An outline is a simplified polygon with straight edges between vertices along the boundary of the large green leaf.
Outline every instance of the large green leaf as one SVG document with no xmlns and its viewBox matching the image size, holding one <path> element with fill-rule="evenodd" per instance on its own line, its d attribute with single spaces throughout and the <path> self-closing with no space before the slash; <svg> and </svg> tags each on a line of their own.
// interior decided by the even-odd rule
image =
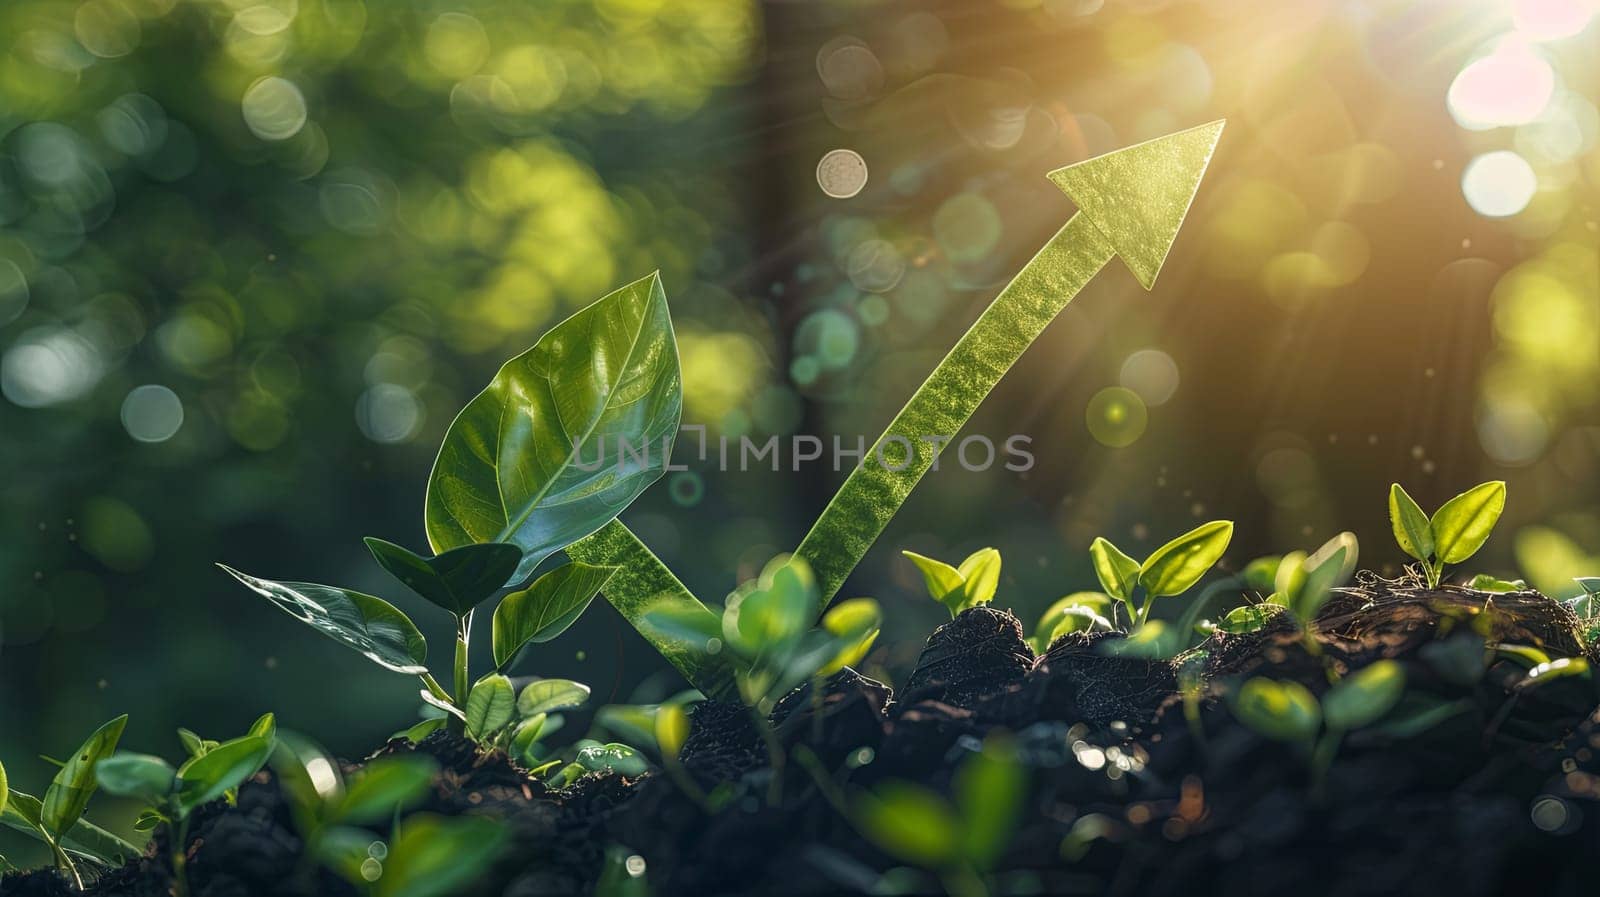
<svg viewBox="0 0 1600 897">
<path fill-rule="evenodd" d="M 47 831 L 58 838 L 71 829 L 81 816 L 97 786 L 95 771 L 96 764 L 113 753 L 127 722 L 127 715 L 122 715 L 106 723 L 90 736 L 58 771 L 43 798 L 41 822 Z"/>
<path fill-rule="evenodd" d="M 652 274 L 604 297 L 552 328 L 528 351 L 506 363 L 486 389 L 463 409 L 447 432 L 428 483 L 425 526 L 431 544 L 438 553 L 477 542 L 512 542 L 526 552 L 511 582 L 524 580 L 545 557 L 607 524 L 664 472 L 681 416 L 682 393 L 676 342 L 659 276 Z"/>
<path fill-rule="evenodd" d="M 528 588 L 506 596 L 496 609 L 493 619 L 493 652 L 497 667 L 503 668 L 513 660 L 522 647 L 530 642 L 544 642 L 555 638 L 575 622 L 618 568 L 571 562 L 542 575 Z"/>
<path fill-rule="evenodd" d="M 1463 562 L 1476 552 L 1486 541 L 1504 510 L 1506 498 L 1506 484 L 1502 481 L 1492 481 L 1474 487 L 1446 502 L 1433 516 L 1431 524 L 1437 558 L 1440 562 L 1454 564 Z"/>
<path fill-rule="evenodd" d="M 382 599 L 345 589 L 303 582 L 277 582 L 256 578 L 220 564 L 221 568 L 283 610 L 327 636 L 352 648 L 379 665 L 396 672 L 414 674 L 425 673 L 426 641 L 406 615 Z"/>
<path fill-rule="evenodd" d="M 458 616 L 464 615 L 501 588 L 517 568 L 522 556 L 521 549 L 515 545 L 497 542 L 462 546 L 428 559 L 398 545 L 369 536 L 364 541 L 377 562 L 409 588 L 432 603 Z"/>
</svg>

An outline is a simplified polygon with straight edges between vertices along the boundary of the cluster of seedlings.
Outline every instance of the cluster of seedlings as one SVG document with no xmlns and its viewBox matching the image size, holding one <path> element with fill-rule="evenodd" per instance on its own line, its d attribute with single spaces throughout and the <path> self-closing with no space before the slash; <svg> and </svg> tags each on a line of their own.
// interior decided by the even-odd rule
<svg viewBox="0 0 1600 897">
<path fill-rule="evenodd" d="M 625 571 L 576 546 L 605 526 L 664 471 L 682 405 L 676 347 L 659 282 L 652 276 L 610 294 L 552 329 L 529 351 L 509 362 L 449 427 L 430 478 L 425 519 L 430 554 L 375 538 L 365 540 L 371 555 L 397 582 L 449 615 L 456 635 L 448 673 L 429 669 L 427 641 L 414 621 L 383 598 L 336 586 L 264 579 L 223 567 L 249 590 L 387 670 L 417 678 L 426 719 L 395 734 L 410 743 L 447 737 L 467 740 L 481 756 L 503 756 L 543 789 L 559 792 L 595 772 L 634 778 L 659 770 L 707 814 L 752 797 L 732 782 L 708 782 L 686 770 L 679 757 L 691 735 L 689 704 L 709 696 L 741 706 L 772 770 L 760 799 L 775 807 L 784 799 L 786 775 L 809 776 L 853 827 L 889 856 L 936 873 L 951 893 L 979 894 L 1017 823 L 1027 779 L 1017 746 L 1003 734 L 990 735 L 960 764 L 946 793 L 896 780 L 846 794 L 817 750 L 784 742 L 773 721 L 780 705 L 800 699 L 820 708 L 830 682 L 861 661 L 878 637 L 883 612 L 866 597 L 831 604 L 804 558 L 781 555 L 714 609 L 672 593 L 675 581 L 665 573 L 661 596 L 624 614 L 682 670 L 701 671 L 700 688 L 658 705 L 604 708 L 597 718 L 629 742 L 585 738 L 552 745 L 565 712 L 586 704 L 590 688 L 570 680 L 535 678 L 518 688 L 511 675 L 524 651 L 564 632 Z M 242 785 L 270 767 L 308 856 L 359 893 L 390 897 L 431 897 L 455 893 L 491 862 L 503 841 L 499 825 L 489 815 L 444 816 L 415 810 L 442 770 L 425 752 L 385 754 L 351 774 L 312 741 L 279 729 L 269 713 L 239 737 L 218 742 L 181 730 L 182 760 L 118 750 L 126 716 L 97 729 L 64 764 L 40 799 L 10 788 L 0 767 L 0 822 L 39 839 L 76 888 L 148 851 L 84 819 L 96 789 L 143 804 L 138 830 L 156 832 L 177 897 L 185 897 L 191 820 L 208 805 L 234 803 Z M 1314 621 L 1357 569 L 1357 540 L 1344 532 L 1312 551 L 1258 559 L 1192 594 L 1227 551 L 1234 524 L 1219 519 L 1185 532 L 1140 561 L 1101 537 L 1088 548 L 1101 590 L 1073 592 L 1051 605 L 1025 639 L 1038 656 L 1073 638 L 1091 636 L 1101 656 L 1171 662 L 1197 738 L 1202 700 L 1218 697 L 1245 727 L 1297 750 L 1317 790 L 1347 734 L 1375 725 L 1420 727 L 1438 719 L 1438 707 L 1397 712 L 1407 689 L 1402 665 L 1383 659 L 1353 671 L 1325 662 L 1328 687 L 1319 697 L 1298 681 L 1251 675 L 1220 695 L 1206 683 L 1207 647 L 1219 638 L 1290 631 L 1311 656 L 1321 656 Z M 1399 548 L 1418 561 L 1418 580 L 1433 588 L 1486 542 L 1506 503 L 1504 483 L 1474 486 L 1427 516 L 1397 483 L 1390 491 L 1389 514 Z M 993 602 L 1000 584 L 1001 554 L 986 547 L 954 565 L 906 551 L 933 597 L 957 619 Z M 1495 649 L 1526 660 L 1528 685 L 1589 674 L 1587 660 L 1504 645 Z M 468 662 L 478 612 L 498 596 L 490 621 L 493 669 L 473 672 Z M 1522 584 L 1479 575 L 1470 584 L 1482 592 L 1520 591 Z M 1592 638 L 1595 602 L 1591 593 L 1572 605 Z M 1171 619 L 1152 615 L 1157 599 L 1182 599 L 1185 606 Z M 627 445 L 661 444 L 654 456 L 619 453 Z M 541 573 L 542 566 L 565 548 L 569 559 Z M 1581 580 L 1587 593 L 1600 592 L 1600 580 Z M 1236 606 L 1212 608 L 1225 595 Z"/>
</svg>

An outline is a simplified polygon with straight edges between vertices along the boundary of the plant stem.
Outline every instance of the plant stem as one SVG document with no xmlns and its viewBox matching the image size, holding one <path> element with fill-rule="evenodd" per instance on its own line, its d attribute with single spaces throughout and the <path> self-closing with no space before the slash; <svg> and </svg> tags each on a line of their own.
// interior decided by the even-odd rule
<svg viewBox="0 0 1600 897">
<path fill-rule="evenodd" d="M 71 877 L 77 889 L 81 892 L 84 888 L 84 883 L 76 865 L 54 837 L 47 836 L 46 840 L 56 857 L 57 862 Z"/>
<path fill-rule="evenodd" d="M 772 775 L 769 781 L 767 799 L 769 806 L 777 806 L 781 803 L 783 788 L 783 774 L 786 757 L 785 753 L 775 731 L 758 707 L 750 706 L 750 712 L 767 750 Z"/>
<path fill-rule="evenodd" d="M 453 671 L 453 700 L 457 707 L 462 708 L 466 707 L 470 691 L 469 668 L 469 647 L 473 613 L 470 609 L 466 614 L 457 617 L 457 633 Z M 462 734 L 465 730 L 465 721 L 452 714 L 448 716 L 447 726 L 453 733 Z"/>
<path fill-rule="evenodd" d="M 1319 804 L 1325 797 L 1327 775 L 1337 752 L 1344 732 L 1337 730 L 1330 730 L 1317 742 L 1313 750 L 1311 760 L 1312 786 L 1312 797 Z"/>
<path fill-rule="evenodd" d="M 188 897 L 189 892 L 186 869 L 186 854 L 188 819 L 183 819 L 169 826 L 169 834 L 170 838 L 169 849 L 174 881 L 174 897 Z"/>
<path fill-rule="evenodd" d="M 817 785 L 820 793 L 842 818 L 849 819 L 850 817 L 844 795 L 837 784 L 828 773 L 815 753 L 807 745 L 800 745 L 795 748 L 796 763 L 809 773 Z"/>
<path fill-rule="evenodd" d="M 419 675 L 427 689 L 434 697 L 444 701 L 453 701 L 451 693 L 445 690 L 441 684 L 433 677 L 431 673 L 425 672 Z"/>
</svg>

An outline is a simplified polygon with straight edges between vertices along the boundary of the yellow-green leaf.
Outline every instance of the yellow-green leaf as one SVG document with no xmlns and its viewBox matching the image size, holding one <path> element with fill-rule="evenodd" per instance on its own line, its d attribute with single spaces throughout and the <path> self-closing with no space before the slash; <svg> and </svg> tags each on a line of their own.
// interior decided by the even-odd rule
<svg viewBox="0 0 1600 897">
<path fill-rule="evenodd" d="M 1001 556 L 998 550 L 991 548 L 984 548 L 968 556 L 956 570 L 963 579 L 960 605 L 951 609 L 957 613 L 968 608 L 991 602 L 997 590 L 1001 568 Z"/>
<path fill-rule="evenodd" d="M 959 591 L 965 579 L 957 569 L 943 562 L 909 551 L 902 551 L 902 555 L 912 561 L 923 575 L 926 587 L 931 597 L 944 604 L 948 596 Z"/>
<path fill-rule="evenodd" d="M 1502 481 L 1492 481 L 1474 487 L 1448 501 L 1433 516 L 1431 526 L 1437 558 L 1444 563 L 1461 563 L 1477 552 L 1487 540 L 1504 509 L 1506 498 L 1506 484 Z"/>
<path fill-rule="evenodd" d="M 1385 715 L 1400 699 L 1404 693 L 1405 677 L 1403 667 L 1394 660 L 1380 660 L 1352 673 L 1341 680 L 1325 694 L 1322 700 L 1322 711 L 1329 730 L 1346 731 L 1370 725 Z"/>
<path fill-rule="evenodd" d="M 1222 556 L 1230 541 L 1234 526 L 1232 522 L 1219 520 L 1206 523 L 1162 546 L 1147 559 L 1140 571 L 1139 580 L 1151 598 L 1181 594 L 1200 580 Z"/>
<path fill-rule="evenodd" d="M 960 845 L 961 826 L 955 811 L 942 797 L 923 786 L 893 780 L 880 785 L 872 794 L 857 802 L 856 825 L 879 848 L 903 861 L 926 867 L 942 867 L 952 862 Z"/>
<path fill-rule="evenodd" d="M 1428 517 L 1399 483 L 1393 483 L 1389 495 L 1389 515 L 1393 532 L 1398 545 L 1408 556 L 1425 562 L 1434 555 L 1435 548 L 1433 535 Z"/>
<path fill-rule="evenodd" d="M 1316 736 L 1321 720 L 1321 712 L 1316 697 L 1301 684 L 1288 680 L 1276 680 L 1257 677 L 1244 682 L 1233 696 L 1232 705 L 1235 715 L 1248 727 L 1269 738 L 1284 741 L 1308 741 Z"/>
<path fill-rule="evenodd" d="M 1104 537 L 1097 537 L 1090 546 L 1090 553 L 1095 572 L 1106 593 L 1125 602 L 1130 600 L 1139 581 L 1140 567 L 1138 562 L 1124 553 Z"/>
</svg>

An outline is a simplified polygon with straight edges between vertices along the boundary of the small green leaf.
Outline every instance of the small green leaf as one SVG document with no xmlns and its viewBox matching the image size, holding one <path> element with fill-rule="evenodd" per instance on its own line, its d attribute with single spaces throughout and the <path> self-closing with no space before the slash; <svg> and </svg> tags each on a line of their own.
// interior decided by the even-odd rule
<svg viewBox="0 0 1600 897">
<path fill-rule="evenodd" d="M 1232 697 L 1233 711 L 1240 721 L 1263 736 L 1282 741 L 1307 742 L 1316 736 L 1321 720 L 1321 713 L 1316 697 L 1302 685 L 1294 681 L 1269 679 L 1257 677 L 1244 682 Z"/>
<path fill-rule="evenodd" d="M 1097 537 L 1090 546 L 1090 553 L 1095 572 L 1106 593 L 1117 599 L 1127 602 L 1132 600 L 1134 590 L 1138 584 L 1140 572 L 1140 564 L 1103 537 Z"/>
<path fill-rule="evenodd" d="M 821 629 L 834 637 L 835 652 L 833 657 L 815 671 L 818 676 L 830 676 L 846 667 L 855 665 L 867 654 L 880 633 L 883 615 L 877 602 L 869 598 L 859 598 L 843 601 L 833 606 L 825 613 L 820 623 Z"/>
<path fill-rule="evenodd" d="M 1329 540 L 1303 561 L 1304 579 L 1288 606 L 1300 621 L 1312 621 L 1331 595 L 1332 590 L 1345 584 L 1355 568 L 1358 548 L 1356 538 L 1352 533 L 1343 532 Z"/>
<path fill-rule="evenodd" d="M 471 882 L 486 871 L 504 843 L 505 829 L 501 823 L 486 816 L 464 815 L 449 818 L 419 812 L 407 817 L 392 844 L 381 875 L 374 886 L 375 897 L 442 897 L 463 892 Z"/>
<path fill-rule="evenodd" d="M 337 824 L 374 825 L 390 819 L 396 811 L 410 808 L 425 795 L 438 771 L 438 763 L 424 754 L 410 753 L 383 757 L 369 762 L 360 773 L 351 778 L 342 797 L 330 813 L 329 821 Z"/>
<path fill-rule="evenodd" d="M 443 716 L 424 720 L 408 728 L 395 736 L 403 738 L 413 743 L 419 742 L 434 732 L 443 729 L 446 724 L 446 720 Z"/>
<path fill-rule="evenodd" d="M 890 781 L 879 785 L 871 795 L 863 798 L 856 804 L 856 824 L 863 834 L 880 848 L 901 860 L 923 867 L 940 868 L 948 866 L 961 848 L 961 825 L 955 810 L 939 795 L 925 787 L 907 782 Z"/>
<path fill-rule="evenodd" d="M 1115 629 L 1113 623 L 1102 614 L 1110 604 L 1109 596 L 1096 592 L 1076 592 L 1057 600 L 1042 615 L 1035 629 L 1032 643 L 1036 653 L 1043 653 L 1060 637 L 1071 632 Z"/>
<path fill-rule="evenodd" d="M 517 545 L 501 542 L 464 545 L 429 559 L 400 546 L 372 536 L 363 540 L 374 558 L 382 567 L 414 592 L 439 607 L 459 617 L 464 615 L 503 587 L 516 571 L 523 552 Z"/>
<path fill-rule="evenodd" d="M 275 739 L 277 732 L 275 715 L 269 712 L 259 717 L 247 731 L 246 735 L 266 738 L 270 740 Z"/>
<path fill-rule="evenodd" d="M 596 566 L 571 562 L 542 575 L 527 588 L 506 596 L 496 609 L 493 619 L 493 652 L 497 667 L 505 668 L 526 644 L 547 642 L 558 636 L 575 622 L 618 568 Z"/>
<path fill-rule="evenodd" d="M 96 768 L 96 777 L 102 789 L 109 794 L 138 799 L 152 806 L 160 806 L 172 792 L 176 783 L 176 770 L 163 758 L 142 754 L 120 752 L 99 762 Z"/>
<path fill-rule="evenodd" d="M 1382 717 L 1399 701 L 1404 692 L 1405 679 L 1404 670 L 1398 662 L 1391 660 L 1379 660 L 1343 678 L 1326 693 L 1322 700 L 1322 710 L 1327 727 L 1334 731 L 1348 731 L 1368 726 Z"/>
<path fill-rule="evenodd" d="M 704 607 L 689 606 L 677 601 L 654 603 L 641 612 L 636 625 L 645 637 L 659 643 L 685 645 L 700 654 L 710 653 L 713 642 L 720 645 L 722 638 L 722 621 L 716 614 Z"/>
<path fill-rule="evenodd" d="M 1257 631 L 1264 627 L 1273 617 L 1285 611 L 1283 607 L 1271 604 L 1260 604 L 1237 607 L 1231 610 L 1216 625 L 1217 630 L 1231 634 L 1243 634 Z"/>
<path fill-rule="evenodd" d="M 1600 577 L 1575 577 L 1574 581 L 1583 591 L 1588 596 L 1600 595 Z"/>
<path fill-rule="evenodd" d="M 902 555 L 913 562 L 921 573 L 930 596 L 941 603 L 946 603 L 947 597 L 960 591 L 964 581 L 960 572 L 949 564 L 909 551 L 901 551 Z"/>
<path fill-rule="evenodd" d="M 956 771 L 952 783 L 952 795 L 962 823 L 963 855 L 981 870 L 991 868 L 1004 852 L 1017 825 L 1025 796 L 1026 781 L 1023 768 L 1003 741 L 994 736 L 985 741 L 982 750 L 967 757 Z"/>
<path fill-rule="evenodd" d="M 1434 537 L 1428 517 L 1399 483 L 1393 483 L 1389 495 L 1389 515 L 1393 533 L 1400 548 L 1410 557 L 1427 562 L 1435 553 Z"/>
<path fill-rule="evenodd" d="M 1589 662 L 1583 658 L 1561 658 L 1540 664 L 1529 670 L 1524 679 L 1518 682 L 1515 687 L 1520 691 L 1542 686 L 1559 679 L 1578 676 L 1587 676 L 1590 670 Z"/>
<path fill-rule="evenodd" d="M 1306 583 L 1307 573 L 1305 565 L 1307 554 L 1301 550 L 1286 554 L 1282 559 L 1275 574 L 1275 585 L 1274 594 L 1268 599 L 1269 603 L 1278 604 L 1287 608 L 1295 607 Z"/>
<path fill-rule="evenodd" d="M 544 730 L 548 715 L 541 712 L 533 715 L 519 722 L 513 731 L 509 744 L 508 752 L 512 758 L 525 763 L 532 759 L 531 752 Z"/>
<path fill-rule="evenodd" d="M 7 778 L 3 763 L 0 763 L 0 814 L 3 814 L 9 798 L 9 787 Z"/>
<path fill-rule="evenodd" d="M 426 529 L 430 544 L 438 553 L 474 543 L 511 542 L 526 553 L 508 583 L 526 579 L 547 556 L 607 524 L 664 473 L 681 416 L 682 391 L 676 342 L 659 276 L 652 274 L 610 293 L 548 330 L 530 350 L 508 361 L 450 425 L 429 478 L 426 501 Z"/>
<path fill-rule="evenodd" d="M 177 734 L 187 756 L 193 757 L 202 754 L 209 749 L 204 739 L 192 731 L 185 728 L 178 728 Z"/>
<path fill-rule="evenodd" d="M 1488 538 L 1504 509 L 1506 498 L 1506 484 L 1502 481 L 1492 481 L 1474 487 L 1448 501 L 1433 516 L 1431 523 L 1437 559 L 1444 563 L 1456 564 L 1466 560 L 1479 550 Z"/>
<path fill-rule="evenodd" d="M 516 704 L 515 690 L 510 679 L 501 674 L 495 673 L 481 678 L 471 689 L 465 710 L 466 720 L 466 735 L 474 740 L 482 741 L 507 725 L 512 719 Z"/>
<path fill-rule="evenodd" d="M 95 767 L 100 761 L 113 753 L 127 722 L 127 715 L 122 715 L 104 724 L 85 741 L 57 773 L 45 793 L 42 806 L 41 823 L 50 834 L 59 838 L 72 828 L 82 815 L 97 786 Z"/>
<path fill-rule="evenodd" d="M 682 705 L 673 703 L 661 704 L 654 719 L 654 734 L 658 748 L 663 758 L 677 758 L 690 733 L 690 721 L 688 713 Z"/>
<path fill-rule="evenodd" d="M 984 548 L 968 556 L 958 567 L 958 572 L 963 581 L 959 605 L 951 608 L 957 613 L 968 608 L 991 603 L 998 587 L 1002 561 L 999 551 L 993 548 Z"/>
<path fill-rule="evenodd" d="M 1146 560 L 1139 573 L 1139 581 L 1151 598 L 1177 595 L 1187 590 L 1200 580 L 1224 554 L 1230 541 L 1234 526 L 1231 521 L 1213 521 L 1200 526 L 1162 546 Z"/>
<path fill-rule="evenodd" d="M 803 560 L 790 557 L 772 563 L 754 586 L 731 596 L 723 616 L 723 635 L 728 642 L 747 656 L 786 652 L 800 636 L 811 629 L 818 601 L 816 584 L 809 567 Z"/>
<path fill-rule="evenodd" d="M 1468 587 L 1481 591 L 1495 593 L 1506 593 L 1527 590 L 1527 583 L 1523 580 L 1505 580 L 1489 574 L 1478 574 L 1469 581 Z"/>
<path fill-rule="evenodd" d="M 567 679 L 543 679 L 534 682 L 525 687 L 518 697 L 516 707 L 518 717 L 525 719 L 541 713 L 547 713 L 581 706 L 588 701 L 591 691 L 587 685 Z"/>
<path fill-rule="evenodd" d="M 287 613 L 327 636 L 357 651 L 375 663 L 392 671 L 414 675 L 426 672 L 426 640 L 406 615 L 382 599 L 345 589 L 303 582 L 277 582 L 256 578 L 220 564 L 222 569 Z"/>
<path fill-rule="evenodd" d="M 648 770 L 648 763 L 641 754 L 631 746 L 619 742 L 586 747 L 578 751 L 574 761 L 591 772 L 613 771 L 625 776 L 640 776 Z"/>
<path fill-rule="evenodd" d="M 271 756 L 274 746 L 274 740 L 259 736 L 247 736 L 225 742 L 203 756 L 192 759 L 178 769 L 177 803 L 181 814 L 186 815 L 203 804 L 220 798 L 256 774 Z"/>
<path fill-rule="evenodd" d="M 1283 557 L 1279 556 L 1267 556 L 1254 559 L 1245 565 L 1241 575 L 1247 588 L 1259 594 L 1267 594 L 1275 591 L 1275 578 Z"/>
</svg>

